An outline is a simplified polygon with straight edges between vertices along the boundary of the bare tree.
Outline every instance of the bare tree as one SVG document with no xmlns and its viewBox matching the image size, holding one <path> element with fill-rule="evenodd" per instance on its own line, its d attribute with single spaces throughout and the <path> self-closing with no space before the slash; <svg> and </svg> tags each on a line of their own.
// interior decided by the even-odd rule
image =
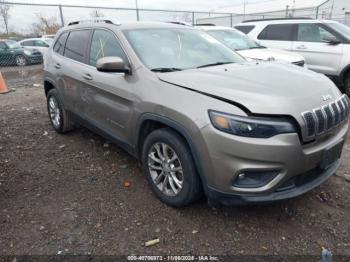
<svg viewBox="0 0 350 262">
<path fill-rule="evenodd" d="M 91 17 L 97 17 L 95 18 L 100 17 L 104 17 L 104 15 L 100 10 L 96 9 L 95 9 L 90 13 Z"/>
<path fill-rule="evenodd" d="M 37 15 L 39 22 L 35 23 L 32 24 L 32 29 L 33 33 L 37 35 L 46 34 L 56 34 L 56 32 L 60 29 L 60 25 L 57 21 L 57 18 L 55 17 L 44 17 L 41 13 L 37 14 Z"/>
<path fill-rule="evenodd" d="M 7 4 L 4 4 L 4 0 L 0 0 L 0 15 L 3 20 L 4 26 L 5 24 L 6 34 L 9 35 L 9 24 L 8 26 L 10 15 L 9 10 L 10 12 L 11 5 Z"/>
</svg>

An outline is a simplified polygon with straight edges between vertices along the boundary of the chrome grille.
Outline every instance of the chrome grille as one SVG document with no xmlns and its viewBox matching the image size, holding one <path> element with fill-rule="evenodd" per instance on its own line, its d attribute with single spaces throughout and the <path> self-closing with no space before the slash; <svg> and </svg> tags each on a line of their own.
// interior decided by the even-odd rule
<svg viewBox="0 0 350 262">
<path fill-rule="evenodd" d="M 350 102 L 349 98 L 345 95 L 343 96 L 334 102 L 333 102 L 328 105 L 326 105 L 321 108 L 317 108 L 313 110 L 302 113 L 302 116 L 304 120 L 306 129 L 307 137 L 311 138 L 323 133 L 333 128 L 338 125 L 345 120 L 349 116 L 350 112 Z"/>
</svg>

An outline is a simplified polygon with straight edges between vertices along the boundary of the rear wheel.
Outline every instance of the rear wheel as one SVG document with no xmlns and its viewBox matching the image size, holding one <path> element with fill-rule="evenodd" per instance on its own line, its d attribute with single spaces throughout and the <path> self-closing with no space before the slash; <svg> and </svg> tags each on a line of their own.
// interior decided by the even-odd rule
<svg viewBox="0 0 350 262">
<path fill-rule="evenodd" d="M 56 89 L 53 89 L 48 92 L 47 97 L 47 107 L 50 120 L 53 127 L 58 133 L 65 133 L 73 129 L 73 123 L 71 119 L 71 114 L 67 111 L 64 108 L 57 91 Z"/>
<path fill-rule="evenodd" d="M 26 66 L 27 64 L 27 59 L 22 55 L 18 55 L 17 57 L 16 55 L 15 61 L 17 66 Z"/>
<path fill-rule="evenodd" d="M 344 81 L 344 93 L 348 95 L 350 98 L 350 73 L 348 73 L 345 78 Z"/>
<path fill-rule="evenodd" d="M 146 139 L 143 147 L 142 160 L 144 173 L 152 190 L 159 199 L 170 206 L 182 207 L 192 203 L 201 196 L 201 182 L 198 175 L 190 152 L 187 145 L 182 138 L 175 132 L 168 128 L 164 128 L 152 132 Z"/>
</svg>

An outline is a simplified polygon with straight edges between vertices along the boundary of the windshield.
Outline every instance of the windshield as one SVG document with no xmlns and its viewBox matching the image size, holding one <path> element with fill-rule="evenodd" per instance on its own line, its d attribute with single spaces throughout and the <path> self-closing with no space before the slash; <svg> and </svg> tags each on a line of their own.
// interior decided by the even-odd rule
<svg viewBox="0 0 350 262">
<path fill-rule="evenodd" d="M 350 27 L 347 26 L 343 24 L 339 23 L 327 23 L 328 26 L 334 30 L 339 33 L 344 37 L 348 39 L 350 39 Z"/>
<path fill-rule="evenodd" d="M 149 68 L 154 71 L 162 71 L 159 69 L 168 69 L 174 71 L 222 64 L 243 62 L 244 60 L 240 55 L 236 54 L 206 33 L 198 30 L 173 28 L 168 28 L 164 29 L 138 29 L 125 31 L 125 35 L 133 48 L 143 63 Z"/>
<path fill-rule="evenodd" d="M 239 32 L 237 32 L 233 30 L 211 30 L 206 32 L 230 48 L 234 50 L 242 50 L 260 48 L 264 48 L 247 36 Z"/>
<path fill-rule="evenodd" d="M 17 42 L 12 40 L 8 40 L 7 42 L 6 40 L 6 43 L 10 49 L 13 49 L 22 48 L 20 44 Z"/>
</svg>

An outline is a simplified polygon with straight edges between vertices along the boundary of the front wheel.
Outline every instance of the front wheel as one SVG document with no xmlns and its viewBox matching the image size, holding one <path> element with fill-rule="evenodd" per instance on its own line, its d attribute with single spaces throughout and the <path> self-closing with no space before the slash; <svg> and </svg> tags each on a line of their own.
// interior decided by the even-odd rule
<svg viewBox="0 0 350 262">
<path fill-rule="evenodd" d="M 152 190 L 159 199 L 170 206 L 182 207 L 192 203 L 201 196 L 201 182 L 196 170 L 189 148 L 180 135 L 168 128 L 164 128 L 152 132 L 146 139 L 143 147 L 142 158 L 143 170 L 147 180 Z"/>
</svg>

